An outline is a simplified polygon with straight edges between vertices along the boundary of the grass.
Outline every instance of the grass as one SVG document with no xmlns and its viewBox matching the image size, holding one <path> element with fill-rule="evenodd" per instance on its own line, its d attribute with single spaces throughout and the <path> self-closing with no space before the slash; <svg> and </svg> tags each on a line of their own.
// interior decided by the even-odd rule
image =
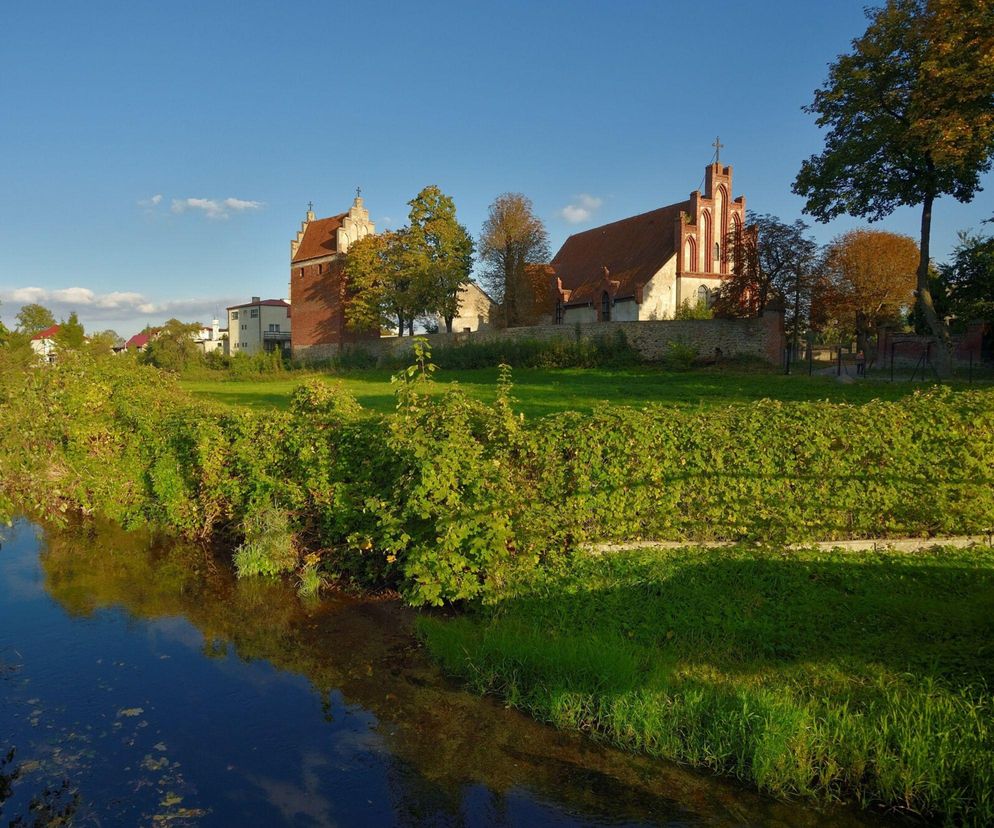
<svg viewBox="0 0 994 828">
<path fill-rule="evenodd" d="M 600 401 L 635 407 L 651 403 L 690 407 L 745 403 L 765 398 L 788 400 L 808 400 L 827 399 L 840 402 L 863 403 L 873 399 L 898 400 L 926 386 L 920 383 L 868 380 L 843 384 L 830 377 L 787 376 L 774 372 L 709 369 L 676 373 L 648 367 L 617 369 L 516 369 L 513 374 L 517 409 L 532 417 L 569 410 L 590 412 Z M 307 375 L 299 374 L 268 379 L 238 380 L 186 380 L 181 384 L 194 395 L 232 405 L 261 409 L 286 407 L 291 390 Z M 383 413 L 394 409 L 394 397 L 388 370 L 377 369 L 320 375 L 342 384 L 365 408 Z M 439 394 L 449 383 L 457 382 L 472 396 L 489 403 L 496 395 L 497 373 L 495 369 L 439 370 L 435 376 Z M 953 387 L 967 387 L 960 382 Z"/>
<path fill-rule="evenodd" d="M 848 800 L 904 809 L 962 824 L 994 823 L 994 602 L 994 549 L 936 549 L 921 553 L 782 552 L 740 548 L 709 551 L 636 552 L 576 560 L 567 573 L 539 575 L 495 605 L 452 618 L 422 617 L 418 628 L 432 653 L 449 672 L 560 728 L 587 732 L 622 747 L 734 775 L 776 795 Z"/>
</svg>

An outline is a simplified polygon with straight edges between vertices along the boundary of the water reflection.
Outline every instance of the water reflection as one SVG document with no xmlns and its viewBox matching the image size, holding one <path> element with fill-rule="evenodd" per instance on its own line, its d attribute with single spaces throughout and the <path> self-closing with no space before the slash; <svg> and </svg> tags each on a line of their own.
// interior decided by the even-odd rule
<svg viewBox="0 0 994 828">
<path fill-rule="evenodd" d="M 506 824 L 855 825 L 881 821 L 848 812 L 825 814 L 772 802 L 728 784 L 655 761 L 633 757 L 552 730 L 463 691 L 439 675 L 411 635 L 412 613 L 392 601 L 341 597 L 302 603 L 286 584 L 237 579 L 202 549 L 129 534 L 108 526 L 45 535 L 21 521 L 0 552 L 0 605 L 10 621 L 0 633 L 0 699 L 7 714 L 0 721 L 0 746 L 16 747 L 21 773 L 1 814 L 13 814 L 46 787 L 71 784 L 60 796 L 80 795 L 75 824 L 501 825 Z"/>
</svg>

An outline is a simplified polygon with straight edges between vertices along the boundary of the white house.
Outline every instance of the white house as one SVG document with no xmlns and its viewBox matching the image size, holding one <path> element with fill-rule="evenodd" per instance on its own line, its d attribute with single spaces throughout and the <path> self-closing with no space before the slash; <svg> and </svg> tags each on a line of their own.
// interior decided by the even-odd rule
<svg viewBox="0 0 994 828">
<path fill-rule="evenodd" d="M 30 346 L 34 353 L 41 357 L 47 362 L 54 362 L 56 357 L 56 346 L 55 337 L 60 329 L 60 325 L 56 324 L 49 327 L 39 332 L 32 337 L 30 341 Z"/>
<path fill-rule="evenodd" d="M 291 332 L 290 303 L 283 299 L 263 299 L 253 296 L 251 302 L 227 308 L 229 354 L 234 355 L 241 354 L 252 355 L 262 350 L 268 352 L 278 349 L 289 355 Z"/>
</svg>

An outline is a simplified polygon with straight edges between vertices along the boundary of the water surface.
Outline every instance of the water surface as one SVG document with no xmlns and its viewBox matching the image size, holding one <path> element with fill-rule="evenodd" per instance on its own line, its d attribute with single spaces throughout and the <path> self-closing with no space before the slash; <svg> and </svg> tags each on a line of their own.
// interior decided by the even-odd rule
<svg viewBox="0 0 994 828">
<path fill-rule="evenodd" d="M 797 805 L 778 804 L 733 784 L 654 760 L 629 755 L 551 729 L 462 690 L 438 673 L 412 635 L 412 613 L 393 601 L 339 597 L 310 602 L 299 600 L 289 584 L 234 579 L 227 567 L 199 548 L 164 542 L 106 527 L 47 533 L 25 520 L 4 531 L 0 560 L 0 820 L 67 817 L 75 825 L 317 826 L 336 825 L 575 825 L 844 826 L 881 824 L 881 819 L 848 811 L 820 812 Z"/>
</svg>

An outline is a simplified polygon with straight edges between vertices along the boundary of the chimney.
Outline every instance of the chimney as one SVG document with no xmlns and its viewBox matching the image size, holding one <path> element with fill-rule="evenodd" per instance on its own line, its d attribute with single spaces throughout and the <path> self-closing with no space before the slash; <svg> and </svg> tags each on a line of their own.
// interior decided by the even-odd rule
<svg viewBox="0 0 994 828">
<path fill-rule="evenodd" d="M 259 304 L 261 301 L 261 297 L 257 296 L 252 296 L 251 299 L 252 304 Z"/>
</svg>

